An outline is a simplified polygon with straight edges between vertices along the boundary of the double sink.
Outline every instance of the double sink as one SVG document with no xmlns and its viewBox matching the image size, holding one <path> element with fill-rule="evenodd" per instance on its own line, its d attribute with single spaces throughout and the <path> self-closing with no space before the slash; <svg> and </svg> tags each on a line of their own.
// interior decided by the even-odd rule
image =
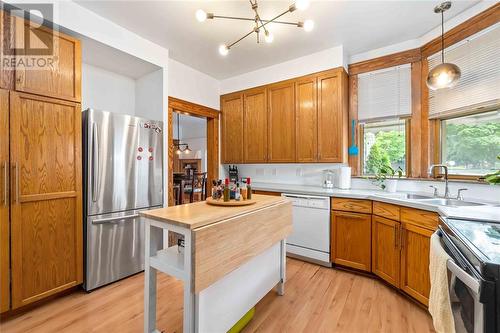
<svg viewBox="0 0 500 333">
<path fill-rule="evenodd" d="M 408 193 L 402 196 L 403 199 L 410 199 L 417 200 L 423 203 L 441 206 L 463 207 L 468 206 L 481 206 L 485 204 L 455 199 L 449 198 L 437 198 L 435 197 Z"/>
</svg>

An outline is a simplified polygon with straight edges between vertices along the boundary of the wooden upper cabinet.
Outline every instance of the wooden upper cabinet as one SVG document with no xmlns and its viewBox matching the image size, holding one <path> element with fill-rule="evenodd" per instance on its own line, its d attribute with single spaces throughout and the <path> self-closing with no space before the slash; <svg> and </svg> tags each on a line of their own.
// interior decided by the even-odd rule
<svg viewBox="0 0 500 333">
<path fill-rule="evenodd" d="M 239 163 L 243 162 L 243 97 L 241 93 L 235 93 L 237 94 L 226 95 L 221 97 L 221 108 L 222 112 L 221 117 L 221 151 L 222 163 Z"/>
<path fill-rule="evenodd" d="M 268 137 L 267 101 L 266 88 L 257 88 L 247 91 L 245 91 L 243 95 L 244 101 L 244 163 L 261 163 L 267 161 Z"/>
<path fill-rule="evenodd" d="M 336 211 L 332 211 L 331 236 L 331 261 L 337 264 L 350 267 L 361 270 L 371 272 L 371 214 L 365 214 Z"/>
<path fill-rule="evenodd" d="M 10 147 L 11 175 L 11 232 L 12 308 L 20 307 L 82 283 L 83 279 L 83 233 L 82 210 L 81 109 L 80 104 L 63 100 L 22 93 L 10 92 L 10 122 L 11 126 Z"/>
<path fill-rule="evenodd" d="M 400 222 L 377 216 L 372 216 L 372 272 L 389 283 L 396 287 L 399 287 L 400 269 Z"/>
<path fill-rule="evenodd" d="M 423 304 L 428 305 L 430 289 L 429 258 L 430 248 L 430 238 L 433 233 L 432 229 L 423 228 L 418 226 L 402 222 L 401 249 L 401 275 L 400 288 L 414 298 Z"/>
<path fill-rule="evenodd" d="M 9 243 L 10 235 L 9 212 L 9 173 L 10 169 L 9 154 L 9 90 L 0 89 L 0 313 L 7 311 L 10 307 L 10 247 Z"/>
<path fill-rule="evenodd" d="M 317 91 L 317 81 L 316 77 L 307 77 L 296 81 L 295 85 L 296 135 L 296 158 L 297 162 L 314 162 L 318 160 L 318 138 Z"/>
<path fill-rule="evenodd" d="M 222 157 L 222 163 L 292 163 L 296 162 L 301 163 L 314 162 L 347 163 L 348 127 L 348 80 L 346 72 L 342 67 L 322 72 L 221 96 L 221 107 L 222 115 L 240 108 L 234 105 L 235 99 L 242 98 L 243 121 L 222 123 L 223 150 Z M 244 126 L 243 154 L 242 158 L 235 152 L 226 158 L 224 152 L 224 142 L 240 144 L 239 138 L 235 140 L 224 139 L 225 136 L 232 136 L 241 130 Z"/>
<path fill-rule="evenodd" d="M 295 109 L 294 86 L 294 82 L 289 82 L 279 83 L 268 86 L 267 95 L 268 93 L 268 162 L 296 162 L 295 131 Z"/>
<path fill-rule="evenodd" d="M 337 69 L 317 77 L 318 91 L 318 156 L 320 162 L 329 162 L 342 163 L 347 162 L 347 133 L 348 129 L 347 80 L 347 74 L 342 70 Z"/>
<path fill-rule="evenodd" d="M 15 18 L 15 45 L 24 45 L 26 35 L 30 35 L 30 43 L 31 47 L 48 48 L 53 51 L 46 59 L 46 65 L 39 69 L 27 69 L 23 66 L 17 66 L 15 72 L 15 90 L 34 94 L 77 102 L 81 102 L 81 48 L 80 41 L 74 38 L 59 32 L 43 27 L 38 28 L 35 33 L 30 30 L 30 21 L 24 20 L 20 18 Z M 23 57 L 22 51 L 16 52 L 16 57 Z"/>
</svg>

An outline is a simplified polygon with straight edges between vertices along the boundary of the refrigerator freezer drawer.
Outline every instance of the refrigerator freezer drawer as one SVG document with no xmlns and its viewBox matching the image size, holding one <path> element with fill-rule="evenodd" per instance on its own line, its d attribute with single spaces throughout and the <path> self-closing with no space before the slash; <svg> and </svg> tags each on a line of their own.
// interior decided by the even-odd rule
<svg viewBox="0 0 500 333">
<path fill-rule="evenodd" d="M 138 210 L 124 212 L 93 216 L 88 217 L 86 223 L 86 273 L 84 287 L 88 291 L 144 270 L 144 225 L 138 214 Z M 160 229 L 157 235 L 152 235 L 156 242 L 158 249 L 162 248 L 162 233 Z"/>
</svg>

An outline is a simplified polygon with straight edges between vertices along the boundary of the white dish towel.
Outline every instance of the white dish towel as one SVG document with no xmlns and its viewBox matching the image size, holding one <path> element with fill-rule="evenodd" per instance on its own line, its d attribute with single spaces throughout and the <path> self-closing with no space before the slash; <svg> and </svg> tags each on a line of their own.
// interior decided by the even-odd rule
<svg viewBox="0 0 500 333">
<path fill-rule="evenodd" d="M 442 247 L 439 235 L 435 232 L 431 237 L 430 246 L 430 266 L 429 264 L 431 286 L 429 300 L 429 311 L 432 315 L 434 327 L 437 333 L 455 333 L 455 328 L 448 288 L 447 261 L 451 258 Z"/>
</svg>

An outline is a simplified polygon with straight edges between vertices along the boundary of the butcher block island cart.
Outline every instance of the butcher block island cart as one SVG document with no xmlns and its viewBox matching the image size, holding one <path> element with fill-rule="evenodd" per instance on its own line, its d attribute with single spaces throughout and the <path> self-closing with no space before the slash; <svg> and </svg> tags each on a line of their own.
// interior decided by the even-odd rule
<svg viewBox="0 0 500 333">
<path fill-rule="evenodd" d="M 140 212 L 146 227 L 145 274 L 144 332 L 157 332 L 156 327 L 156 272 L 160 271 L 182 280 L 184 284 L 184 313 L 183 328 L 184 332 L 226 332 L 261 299 L 276 286 L 278 294 L 283 295 L 285 278 L 285 239 L 292 233 L 292 205 L 286 198 L 262 195 L 253 195 L 256 203 L 248 206 L 227 207 L 215 206 L 201 202 Z M 155 227 L 184 235 L 184 247 L 174 246 L 159 250 L 155 248 L 154 236 L 162 233 L 153 232 Z"/>
</svg>

